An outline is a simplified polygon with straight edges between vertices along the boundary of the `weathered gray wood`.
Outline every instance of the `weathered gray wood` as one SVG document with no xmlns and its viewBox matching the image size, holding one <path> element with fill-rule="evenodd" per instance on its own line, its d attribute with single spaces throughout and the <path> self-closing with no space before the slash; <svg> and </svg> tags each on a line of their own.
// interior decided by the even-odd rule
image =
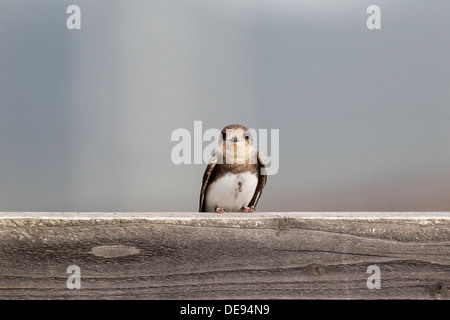
<svg viewBox="0 0 450 320">
<path fill-rule="evenodd" d="M 450 214 L 445 212 L 429 213 L 363 213 L 233 213 L 224 214 L 202 213 L 0 213 L 0 299 L 275 299 L 450 299 Z M 81 268 L 81 289 L 69 290 L 65 284 L 69 275 L 66 271 L 71 264 Z M 368 289 L 366 283 L 369 276 L 366 272 L 369 265 L 378 265 L 381 271 L 381 289 Z"/>
</svg>

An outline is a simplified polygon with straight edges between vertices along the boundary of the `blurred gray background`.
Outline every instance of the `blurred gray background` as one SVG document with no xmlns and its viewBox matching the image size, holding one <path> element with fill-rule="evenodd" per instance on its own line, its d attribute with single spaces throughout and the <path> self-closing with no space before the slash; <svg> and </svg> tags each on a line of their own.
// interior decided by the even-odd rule
<svg viewBox="0 0 450 320">
<path fill-rule="evenodd" d="M 271 176 L 258 207 L 259 211 L 447 211 L 450 207 L 450 3 L 446 0 L 423 1 L 391 0 L 321 0 L 175 1 L 171 0 L 137 1 L 90 0 L 62 1 L 0 0 L 0 211 L 196 211 L 203 172 L 206 165 L 173 165 L 170 156 L 175 143 L 170 140 L 171 132 L 179 127 L 193 131 L 194 120 L 203 120 L 203 129 L 221 128 L 230 123 L 241 123 L 249 128 L 280 129 L 280 168 L 278 174 Z M 381 30 L 370 31 L 366 28 L 367 6 L 377 4 L 381 9 Z M 66 9 L 71 3 L 81 7 L 81 30 L 68 30 Z"/>
</svg>

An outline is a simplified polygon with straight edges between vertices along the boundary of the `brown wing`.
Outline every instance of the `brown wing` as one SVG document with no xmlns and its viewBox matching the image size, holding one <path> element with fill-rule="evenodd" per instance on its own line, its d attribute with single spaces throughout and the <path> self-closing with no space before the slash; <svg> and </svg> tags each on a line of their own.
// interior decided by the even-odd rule
<svg viewBox="0 0 450 320">
<path fill-rule="evenodd" d="M 261 152 L 258 152 L 258 183 L 253 197 L 250 202 L 248 206 L 251 207 L 251 206 L 256 207 L 257 204 L 262 193 L 263 189 L 266 184 L 267 180 L 266 161 L 265 157 L 264 156 Z"/>
<path fill-rule="evenodd" d="M 201 189 L 199 205 L 199 212 L 205 212 L 205 202 L 206 191 L 208 186 L 209 180 L 217 162 L 217 159 L 214 155 L 210 160 L 203 176 L 202 188 Z"/>
</svg>

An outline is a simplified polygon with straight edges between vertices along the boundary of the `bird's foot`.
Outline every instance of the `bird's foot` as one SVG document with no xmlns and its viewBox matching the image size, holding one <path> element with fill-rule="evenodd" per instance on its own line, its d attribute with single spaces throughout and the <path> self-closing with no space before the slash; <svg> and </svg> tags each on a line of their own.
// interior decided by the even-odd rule
<svg viewBox="0 0 450 320">
<path fill-rule="evenodd" d="M 218 213 L 225 213 L 225 210 L 224 209 L 219 207 L 215 207 L 215 212 Z"/>
<path fill-rule="evenodd" d="M 251 213 L 256 211 L 255 207 L 253 206 L 249 207 L 243 207 L 239 210 L 246 212 L 247 213 Z"/>
</svg>

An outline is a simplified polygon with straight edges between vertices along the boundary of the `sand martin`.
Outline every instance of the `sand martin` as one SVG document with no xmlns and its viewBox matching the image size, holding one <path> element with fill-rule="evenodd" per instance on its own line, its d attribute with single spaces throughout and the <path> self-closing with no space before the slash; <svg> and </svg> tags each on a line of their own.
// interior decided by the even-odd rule
<svg viewBox="0 0 450 320">
<path fill-rule="evenodd" d="M 203 176 L 203 181 L 200 195 L 199 212 L 217 212 L 217 213 L 242 211 L 249 212 L 253 212 L 257 204 L 267 180 L 265 156 L 253 148 L 253 139 L 248 129 L 241 125 L 233 124 L 225 127 L 221 132 L 216 152 L 209 162 Z"/>
</svg>

